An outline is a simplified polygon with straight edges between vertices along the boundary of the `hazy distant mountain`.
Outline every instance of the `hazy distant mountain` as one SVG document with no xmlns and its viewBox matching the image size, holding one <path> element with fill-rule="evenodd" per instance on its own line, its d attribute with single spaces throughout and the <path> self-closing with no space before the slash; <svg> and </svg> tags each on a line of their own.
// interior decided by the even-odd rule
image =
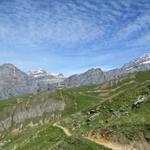
<svg viewBox="0 0 150 150">
<path fill-rule="evenodd" d="M 5 64 L 0 66 L 0 99 L 4 99 L 12 96 L 21 95 L 26 93 L 30 93 L 40 91 L 46 89 L 51 89 L 53 88 L 65 86 L 70 87 L 88 84 L 92 83 L 93 84 L 99 84 L 104 82 L 115 78 L 119 76 L 124 76 L 130 73 L 137 71 L 145 70 L 150 69 L 150 54 L 146 54 L 124 65 L 120 68 L 111 70 L 106 72 L 104 72 L 99 68 L 95 69 L 91 69 L 87 71 L 84 73 L 73 75 L 65 79 L 65 77 L 60 73 L 57 74 L 51 73 L 46 72 L 45 70 L 40 68 L 40 69 L 27 73 L 23 72 L 11 64 Z"/>
<path fill-rule="evenodd" d="M 42 84 L 45 85 L 43 84 L 48 85 L 49 83 L 49 87 L 51 84 L 51 86 L 55 84 L 62 83 L 60 82 L 64 81 L 64 75 L 60 73 L 49 73 L 43 69 L 41 68 L 39 69 L 28 73 L 29 77 L 31 77 L 34 81 L 35 82 L 36 82 L 42 86 Z"/>
<path fill-rule="evenodd" d="M 38 87 L 38 91 L 41 90 L 45 89 L 49 89 L 54 88 L 60 86 L 61 82 L 65 81 L 64 80 L 64 75 L 60 73 L 49 73 L 43 69 L 41 68 L 39 69 L 28 73 L 29 77 L 33 79 L 31 80 L 35 81 L 33 82 L 36 83 Z"/>
</svg>

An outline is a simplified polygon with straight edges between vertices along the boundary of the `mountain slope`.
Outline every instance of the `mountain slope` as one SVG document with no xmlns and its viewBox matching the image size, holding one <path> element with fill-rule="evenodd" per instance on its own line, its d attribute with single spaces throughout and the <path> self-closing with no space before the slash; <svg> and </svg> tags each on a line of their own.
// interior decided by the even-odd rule
<svg viewBox="0 0 150 150">
<path fill-rule="evenodd" d="M 19 109 L 29 103 L 34 112 L 36 106 L 43 104 L 46 106 L 46 104 L 52 101 L 55 103 L 62 102 L 65 104 L 63 109 L 58 112 L 57 109 L 52 112 L 48 112 L 44 113 L 39 116 L 30 116 L 19 123 L 14 123 L 12 127 L 1 132 L 1 145 L 2 149 L 12 149 L 15 145 L 19 149 L 28 149 L 30 146 L 31 149 L 48 149 L 50 148 L 54 150 L 77 149 L 103 149 L 107 149 L 97 145 L 83 138 L 89 136 L 91 138 L 95 138 L 98 140 L 104 140 L 116 144 L 120 144 L 120 146 L 129 146 L 139 149 L 143 148 L 147 149 L 150 145 L 150 134 L 149 136 L 150 118 L 149 114 L 150 112 L 149 106 L 150 98 L 150 71 L 145 71 L 136 73 L 130 75 L 106 82 L 100 85 L 89 85 L 71 88 L 66 88 L 52 91 L 44 91 L 30 97 L 24 97 L 19 105 L 18 104 L 16 99 L 3 101 L 0 102 L 0 113 L 1 115 L 0 120 L 1 124 L 8 113 L 10 113 L 10 108 L 19 107 L 15 114 L 25 114 L 22 116 L 29 116 Z M 72 136 L 70 137 L 66 137 L 61 129 L 52 126 L 57 122 L 61 126 L 67 128 L 70 132 Z"/>
</svg>

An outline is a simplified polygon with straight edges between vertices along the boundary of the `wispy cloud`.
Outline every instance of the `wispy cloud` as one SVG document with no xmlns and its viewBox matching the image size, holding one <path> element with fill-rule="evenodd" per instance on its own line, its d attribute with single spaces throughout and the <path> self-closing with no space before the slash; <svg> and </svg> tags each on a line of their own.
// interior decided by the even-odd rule
<svg viewBox="0 0 150 150">
<path fill-rule="evenodd" d="M 129 22 L 127 26 L 123 28 L 119 31 L 118 32 L 116 35 L 116 37 L 120 40 L 124 39 L 128 39 L 132 37 L 132 36 L 136 36 L 134 35 L 138 33 L 141 35 L 142 34 L 147 34 L 148 30 L 149 32 L 150 22 L 150 12 L 149 14 L 145 14 L 141 16 L 138 17 L 135 21 Z"/>
<path fill-rule="evenodd" d="M 43 4 L 44 9 L 40 6 L 41 2 L 38 3 L 37 1 L 27 0 L 23 2 L 17 0 L 14 2 L 10 1 L 9 3 L 4 3 L 0 9 L 4 11 L 7 6 L 9 12 L 4 13 L 3 11 L 1 14 L 0 21 L 2 22 L 0 30 L 1 36 L 0 35 L 1 41 L 5 42 L 8 37 L 12 38 L 13 42 L 16 41 L 21 44 L 32 44 L 44 41 L 50 41 L 64 45 L 65 44 L 74 43 L 82 41 L 82 40 L 89 41 L 103 34 L 103 30 L 90 20 L 90 18 L 85 15 L 83 15 L 77 10 L 77 6 L 73 3 L 62 3 L 58 1 L 54 2 L 48 1 Z M 47 4 L 47 9 L 46 7 Z"/>
<path fill-rule="evenodd" d="M 94 66 L 99 66 L 101 63 L 104 67 L 104 61 L 107 66 L 113 66 L 106 59 L 113 60 L 114 54 L 123 52 L 132 51 L 133 47 L 137 48 L 143 46 L 142 50 L 144 51 L 144 47 L 149 47 L 148 43 L 150 40 L 150 4 L 149 0 L 135 0 L 137 1 L 129 0 L 124 1 L 122 0 L 94 0 L 96 1 L 88 0 L 62 0 L 64 1 L 56 0 L 55 1 L 49 0 L 40 1 L 30 0 L 8 0 L 0 2 L 0 53 L 5 46 L 9 56 L 9 51 L 14 51 L 18 56 L 12 56 L 11 60 L 24 61 L 23 65 L 32 66 L 45 65 L 48 69 L 47 63 L 51 64 L 55 64 L 55 68 L 59 69 L 60 66 L 65 68 L 69 65 L 75 66 L 74 70 L 82 67 L 86 68 Z M 37 61 L 42 58 L 46 59 L 46 61 Z M 116 63 L 122 63 L 115 59 Z M 4 59 L 0 61 L 6 61 Z M 49 67 L 50 69 L 54 67 Z"/>
<path fill-rule="evenodd" d="M 107 33 L 111 32 L 111 30 L 116 28 L 120 28 L 119 24 L 123 23 L 122 22 L 122 18 L 128 16 L 132 9 L 131 6 L 131 1 L 124 2 L 118 1 L 114 1 L 114 0 L 107 2 L 104 1 L 100 3 L 97 0 L 95 3 L 88 0 L 83 2 L 78 3 L 73 1 L 65 2 L 55 1 L 53 2 L 49 0 L 42 2 L 30 0 L 21 1 L 19 0 L 7 1 L 2 3 L 0 8 L 1 8 L 0 18 L 1 24 L 0 32 L 1 34 L 1 39 L 6 40 L 8 36 L 16 41 L 16 40 L 21 43 L 30 44 L 47 40 L 52 41 L 56 43 L 63 44 L 75 43 L 83 41 L 87 42 L 98 38 L 102 39 Z M 138 26 L 131 26 L 129 25 L 126 30 L 131 31 L 129 30 L 134 30 Z M 127 10 L 126 14 L 124 14 L 124 10 Z M 128 22 L 132 24 L 131 20 Z M 136 3 L 139 4 L 138 0 Z M 113 25 L 117 24 L 117 26 Z M 7 12 L 6 8 L 7 6 Z"/>
</svg>

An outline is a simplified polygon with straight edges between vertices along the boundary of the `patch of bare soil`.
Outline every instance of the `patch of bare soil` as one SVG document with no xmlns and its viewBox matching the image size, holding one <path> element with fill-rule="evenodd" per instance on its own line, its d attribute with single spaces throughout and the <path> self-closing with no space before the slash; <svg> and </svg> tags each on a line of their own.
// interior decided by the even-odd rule
<svg viewBox="0 0 150 150">
<path fill-rule="evenodd" d="M 133 148 L 129 145 L 124 145 L 117 143 L 112 142 L 108 140 L 100 135 L 93 135 L 90 133 L 88 134 L 84 137 L 84 138 L 93 142 L 104 146 L 113 150 L 137 150 Z"/>
</svg>

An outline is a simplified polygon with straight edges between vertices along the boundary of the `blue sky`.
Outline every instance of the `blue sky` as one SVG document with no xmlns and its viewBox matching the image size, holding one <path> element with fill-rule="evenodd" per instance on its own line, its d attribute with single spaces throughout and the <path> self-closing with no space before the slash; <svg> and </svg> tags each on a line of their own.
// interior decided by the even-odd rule
<svg viewBox="0 0 150 150">
<path fill-rule="evenodd" d="M 12 63 L 21 69 L 25 71 L 33 70 L 37 68 L 42 67 L 46 69 L 50 72 L 61 72 L 68 76 L 68 75 L 82 72 L 93 67 L 99 67 L 106 70 L 121 66 L 125 63 L 133 59 L 150 51 L 150 0 L 0 0 L 0 64 L 7 63 Z"/>
</svg>

